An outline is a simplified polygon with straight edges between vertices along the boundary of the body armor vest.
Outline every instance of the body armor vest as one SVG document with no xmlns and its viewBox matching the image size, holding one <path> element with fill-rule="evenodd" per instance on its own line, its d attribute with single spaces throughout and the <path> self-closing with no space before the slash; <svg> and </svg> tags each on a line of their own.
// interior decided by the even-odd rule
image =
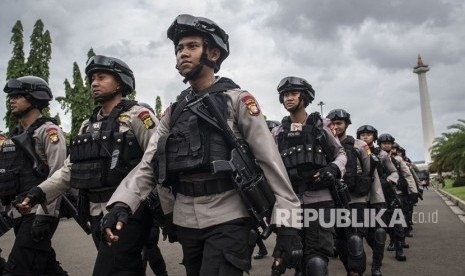
<svg viewBox="0 0 465 276">
<path fill-rule="evenodd" d="M 284 117 L 282 121 L 283 132 L 279 133 L 278 138 L 278 146 L 282 159 L 287 171 L 294 189 L 299 191 L 303 189 L 298 187 L 304 185 L 306 186 L 305 190 L 315 190 L 320 189 L 320 187 L 316 187 L 313 176 L 316 172 L 318 170 L 324 167 L 328 164 L 327 155 L 323 150 L 324 146 L 317 140 L 317 136 L 320 135 L 322 130 L 317 127 L 314 122 L 311 122 L 312 114 L 307 119 L 306 124 L 302 126 L 302 131 L 290 131 L 291 122 L 289 116 Z"/>
<path fill-rule="evenodd" d="M 18 128 L 14 130 L 10 138 L 4 141 L 0 149 L 0 197 L 2 197 L 3 204 L 8 204 L 11 199 L 20 193 L 25 192 L 38 185 L 46 179 L 49 172 L 48 167 L 36 154 L 34 140 L 32 136 L 35 130 L 48 121 L 54 121 L 49 118 L 42 117 L 36 120 L 22 135 L 28 135 L 29 137 L 23 140 L 26 142 L 19 145 L 12 141 L 12 138 L 19 135 Z M 34 162 L 40 162 L 42 165 L 34 167 Z M 38 167 L 45 167 L 45 170 L 37 170 Z M 33 154 L 33 156 L 30 156 L 26 153 Z"/>
<path fill-rule="evenodd" d="M 94 189 L 108 187 L 117 187 L 122 180 L 140 161 L 143 155 L 142 149 L 133 133 L 129 131 L 120 133 L 119 128 L 120 123 L 118 118 L 121 113 L 128 110 L 136 104 L 136 102 L 124 100 L 114 108 L 109 116 L 97 121 L 97 114 L 101 108 L 96 108 L 89 122 L 87 129 L 81 134 L 72 139 L 70 143 L 70 160 L 72 164 L 71 173 L 71 187 L 79 189 Z"/>
<path fill-rule="evenodd" d="M 227 142 L 221 133 L 211 125 L 199 117 L 188 108 L 183 110 L 177 118 L 171 116 L 171 127 L 169 133 L 161 136 L 158 142 L 157 152 L 154 157 L 154 172 L 157 178 L 160 179 L 160 174 L 167 175 L 169 179 L 177 178 L 180 172 L 185 174 L 194 173 L 211 172 L 210 163 L 216 160 L 229 160 L 231 150 Z M 223 93 L 211 93 L 210 98 L 218 106 L 222 107 L 227 106 L 226 97 Z M 176 108 L 183 108 L 180 106 L 175 106 L 172 110 L 172 115 L 176 113 Z M 225 119 L 227 109 L 223 108 L 224 114 Z M 219 178 L 224 178 L 220 175 Z"/>
<path fill-rule="evenodd" d="M 341 144 L 344 148 L 347 158 L 346 168 L 346 172 L 343 177 L 344 181 L 347 185 L 350 192 L 359 196 L 364 196 L 369 193 L 372 181 L 373 180 L 369 172 L 358 172 L 358 168 L 357 164 L 359 159 L 361 163 L 359 154 L 355 146 L 355 140 L 352 136 L 348 136 Z"/>
</svg>

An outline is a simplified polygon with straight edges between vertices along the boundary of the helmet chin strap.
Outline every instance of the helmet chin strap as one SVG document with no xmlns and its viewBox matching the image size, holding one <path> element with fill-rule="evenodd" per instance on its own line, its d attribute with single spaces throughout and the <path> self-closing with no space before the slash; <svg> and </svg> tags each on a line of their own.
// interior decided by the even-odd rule
<svg viewBox="0 0 465 276">
<path fill-rule="evenodd" d="M 179 74 L 181 74 L 184 78 L 183 82 L 186 83 L 190 80 L 195 80 L 198 76 L 202 70 L 204 65 L 205 65 L 213 69 L 215 68 L 215 63 L 209 60 L 208 60 L 206 51 L 207 45 L 204 43 L 201 57 L 199 63 L 190 71 L 184 75 L 179 71 L 179 68 L 176 64 L 176 69 L 178 69 Z"/>
<path fill-rule="evenodd" d="M 302 101 L 302 99 L 299 95 L 299 101 L 297 105 L 293 107 L 288 109 L 289 108 L 286 108 L 288 112 L 293 113 L 299 108 Z"/>
<path fill-rule="evenodd" d="M 110 94 L 102 96 L 95 98 L 94 99 L 94 104 L 98 104 L 99 103 L 101 104 L 112 99 L 118 95 L 118 94 L 122 94 L 121 93 L 120 89 L 116 89 L 115 91 Z"/>
</svg>

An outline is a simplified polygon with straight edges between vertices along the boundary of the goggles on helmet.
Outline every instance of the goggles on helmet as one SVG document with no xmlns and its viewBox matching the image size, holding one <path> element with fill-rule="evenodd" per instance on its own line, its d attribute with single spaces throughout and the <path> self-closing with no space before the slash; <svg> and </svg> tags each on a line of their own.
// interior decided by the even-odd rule
<svg viewBox="0 0 465 276">
<path fill-rule="evenodd" d="M 311 85 L 305 80 L 301 78 L 295 77 L 287 77 L 283 79 L 282 79 L 278 85 L 277 89 L 279 92 L 286 91 L 286 90 L 298 88 L 307 89 L 311 88 Z"/>
<path fill-rule="evenodd" d="M 38 90 L 49 90 L 48 86 L 37 84 L 24 83 L 16 79 L 11 79 L 9 80 L 8 80 L 4 88 L 4 92 L 9 93 L 13 91 L 19 91 L 30 92 Z"/>
</svg>

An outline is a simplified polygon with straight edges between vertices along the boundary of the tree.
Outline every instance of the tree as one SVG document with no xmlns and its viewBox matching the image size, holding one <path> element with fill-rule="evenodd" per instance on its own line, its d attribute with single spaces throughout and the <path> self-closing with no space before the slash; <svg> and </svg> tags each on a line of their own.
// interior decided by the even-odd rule
<svg viewBox="0 0 465 276">
<path fill-rule="evenodd" d="M 60 103 L 62 108 L 65 112 L 65 114 L 71 112 L 71 130 L 70 134 L 72 137 L 76 136 L 83 121 L 91 116 L 94 107 L 93 103 L 94 103 L 91 92 L 87 85 L 85 85 L 78 65 L 75 61 L 73 64 L 73 87 L 66 78 L 64 82 L 65 88 L 65 97 L 57 97 L 56 100 Z"/>
<path fill-rule="evenodd" d="M 160 96 L 158 96 L 156 97 L 155 110 L 155 114 L 156 112 L 155 116 L 159 119 L 161 118 L 162 106 L 161 100 Z"/>
<path fill-rule="evenodd" d="M 20 20 L 18 20 L 13 27 L 11 31 L 12 32 L 12 36 L 10 40 L 10 44 L 13 44 L 12 56 L 8 63 L 6 79 L 8 80 L 20 77 L 24 75 L 25 67 L 25 56 L 23 48 L 24 47 L 23 36 L 23 28 L 22 24 Z M 7 99 L 6 104 L 6 113 L 5 117 L 6 125 L 10 133 L 18 123 L 18 120 L 13 116 L 11 114 L 9 101 Z"/>
<path fill-rule="evenodd" d="M 435 138 L 431 151 L 432 162 L 429 167 L 431 171 L 436 171 L 440 173 L 447 171 L 451 171 L 455 172 L 457 176 L 461 176 L 465 171 L 465 120 L 459 119 L 460 122 L 447 127 L 455 132 L 443 133 L 441 137 Z"/>
<path fill-rule="evenodd" d="M 51 43 L 52 43 L 49 31 L 48 30 L 44 31 L 44 26 L 43 22 L 39 18 L 36 22 L 34 26 L 33 31 L 30 37 L 30 49 L 29 56 L 27 62 L 27 74 L 32 75 L 43 78 L 47 83 L 49 80 L 49 65 L 51 58 Z"/>
</svg>

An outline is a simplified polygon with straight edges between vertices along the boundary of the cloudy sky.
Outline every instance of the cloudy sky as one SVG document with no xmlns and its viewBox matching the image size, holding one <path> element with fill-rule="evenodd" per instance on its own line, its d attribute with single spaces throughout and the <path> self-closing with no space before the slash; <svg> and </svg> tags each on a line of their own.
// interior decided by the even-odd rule
<svg viewBox="0 0 465 276">
<path fill-rule="evenodd" d="M 268 119 L 279 120 L 287 113 L 279 103 L 276 88 L 278 82 L 285 76 L 294 75 L 306 78 L 316 90 L 316 99 L 306 112 L 321 111 L 317 103 L 323 101 L 323 115 L 335 108 L 344 108 L 351 114 L 353 123 L 347 132 L 353 135 L 357 127 L 364 124 L 374 125 L 380 133 L 390 132 L 404 148 L 412 160 L 424 160 L 418 78 L 412 71 L 419 53 L 431 70 L 426 74 L 436 137 L 447 130 L 447 126 L 456 123 L 458 118 L 465 119 L 465 77 L 465 5 L 462 1 L 448 0 L 389 0 L 384 1 L 356 0 L 341 1 L 331 0 L 206 0 L 202 1 L 180 0 L 95 1 L 47 0 L 38 1 L 16 0 L 0 1 L 0 74 L 5 80 L 7 63 L 11 56 L 12 48 L 10 44 L 11 29 L 17 20 L 21 20 L 24 28 L 25 54 L 29 52 L 29 37 L 36 20 L 41 18 L 53 37 L 50 84 L 55 96 L 64 96 L 63 80 L 72 78 L 72 65 L 75 60 L 84 70 L 87 51 L 92 47 L 96 53 L 120 58 L 128 63 L 136 74 L 137 100 L 154 104 L 156 95 L 161 96 L 164 109 L 185 86 L 175 68 L 175 57 L 172 43 L 166 37 L 166 30 L 177 15 L 185 13 L 207 17 L 218 23 L 230 36 L 231 54 L 221 67 L 220 75 L 229 77 L 255 96 Z M 52 114 L 60 113 L 65 131 L 70 129 L 69 120 L 55 100 L 51 107 Z M 5 105 L 0 103 L 0 119 L 5 116 Z M 5 101 L 4 93 L 0 93 L 0 102 Z M 1 120 L 0 129 L 6 125 Z"/>
</svg>

